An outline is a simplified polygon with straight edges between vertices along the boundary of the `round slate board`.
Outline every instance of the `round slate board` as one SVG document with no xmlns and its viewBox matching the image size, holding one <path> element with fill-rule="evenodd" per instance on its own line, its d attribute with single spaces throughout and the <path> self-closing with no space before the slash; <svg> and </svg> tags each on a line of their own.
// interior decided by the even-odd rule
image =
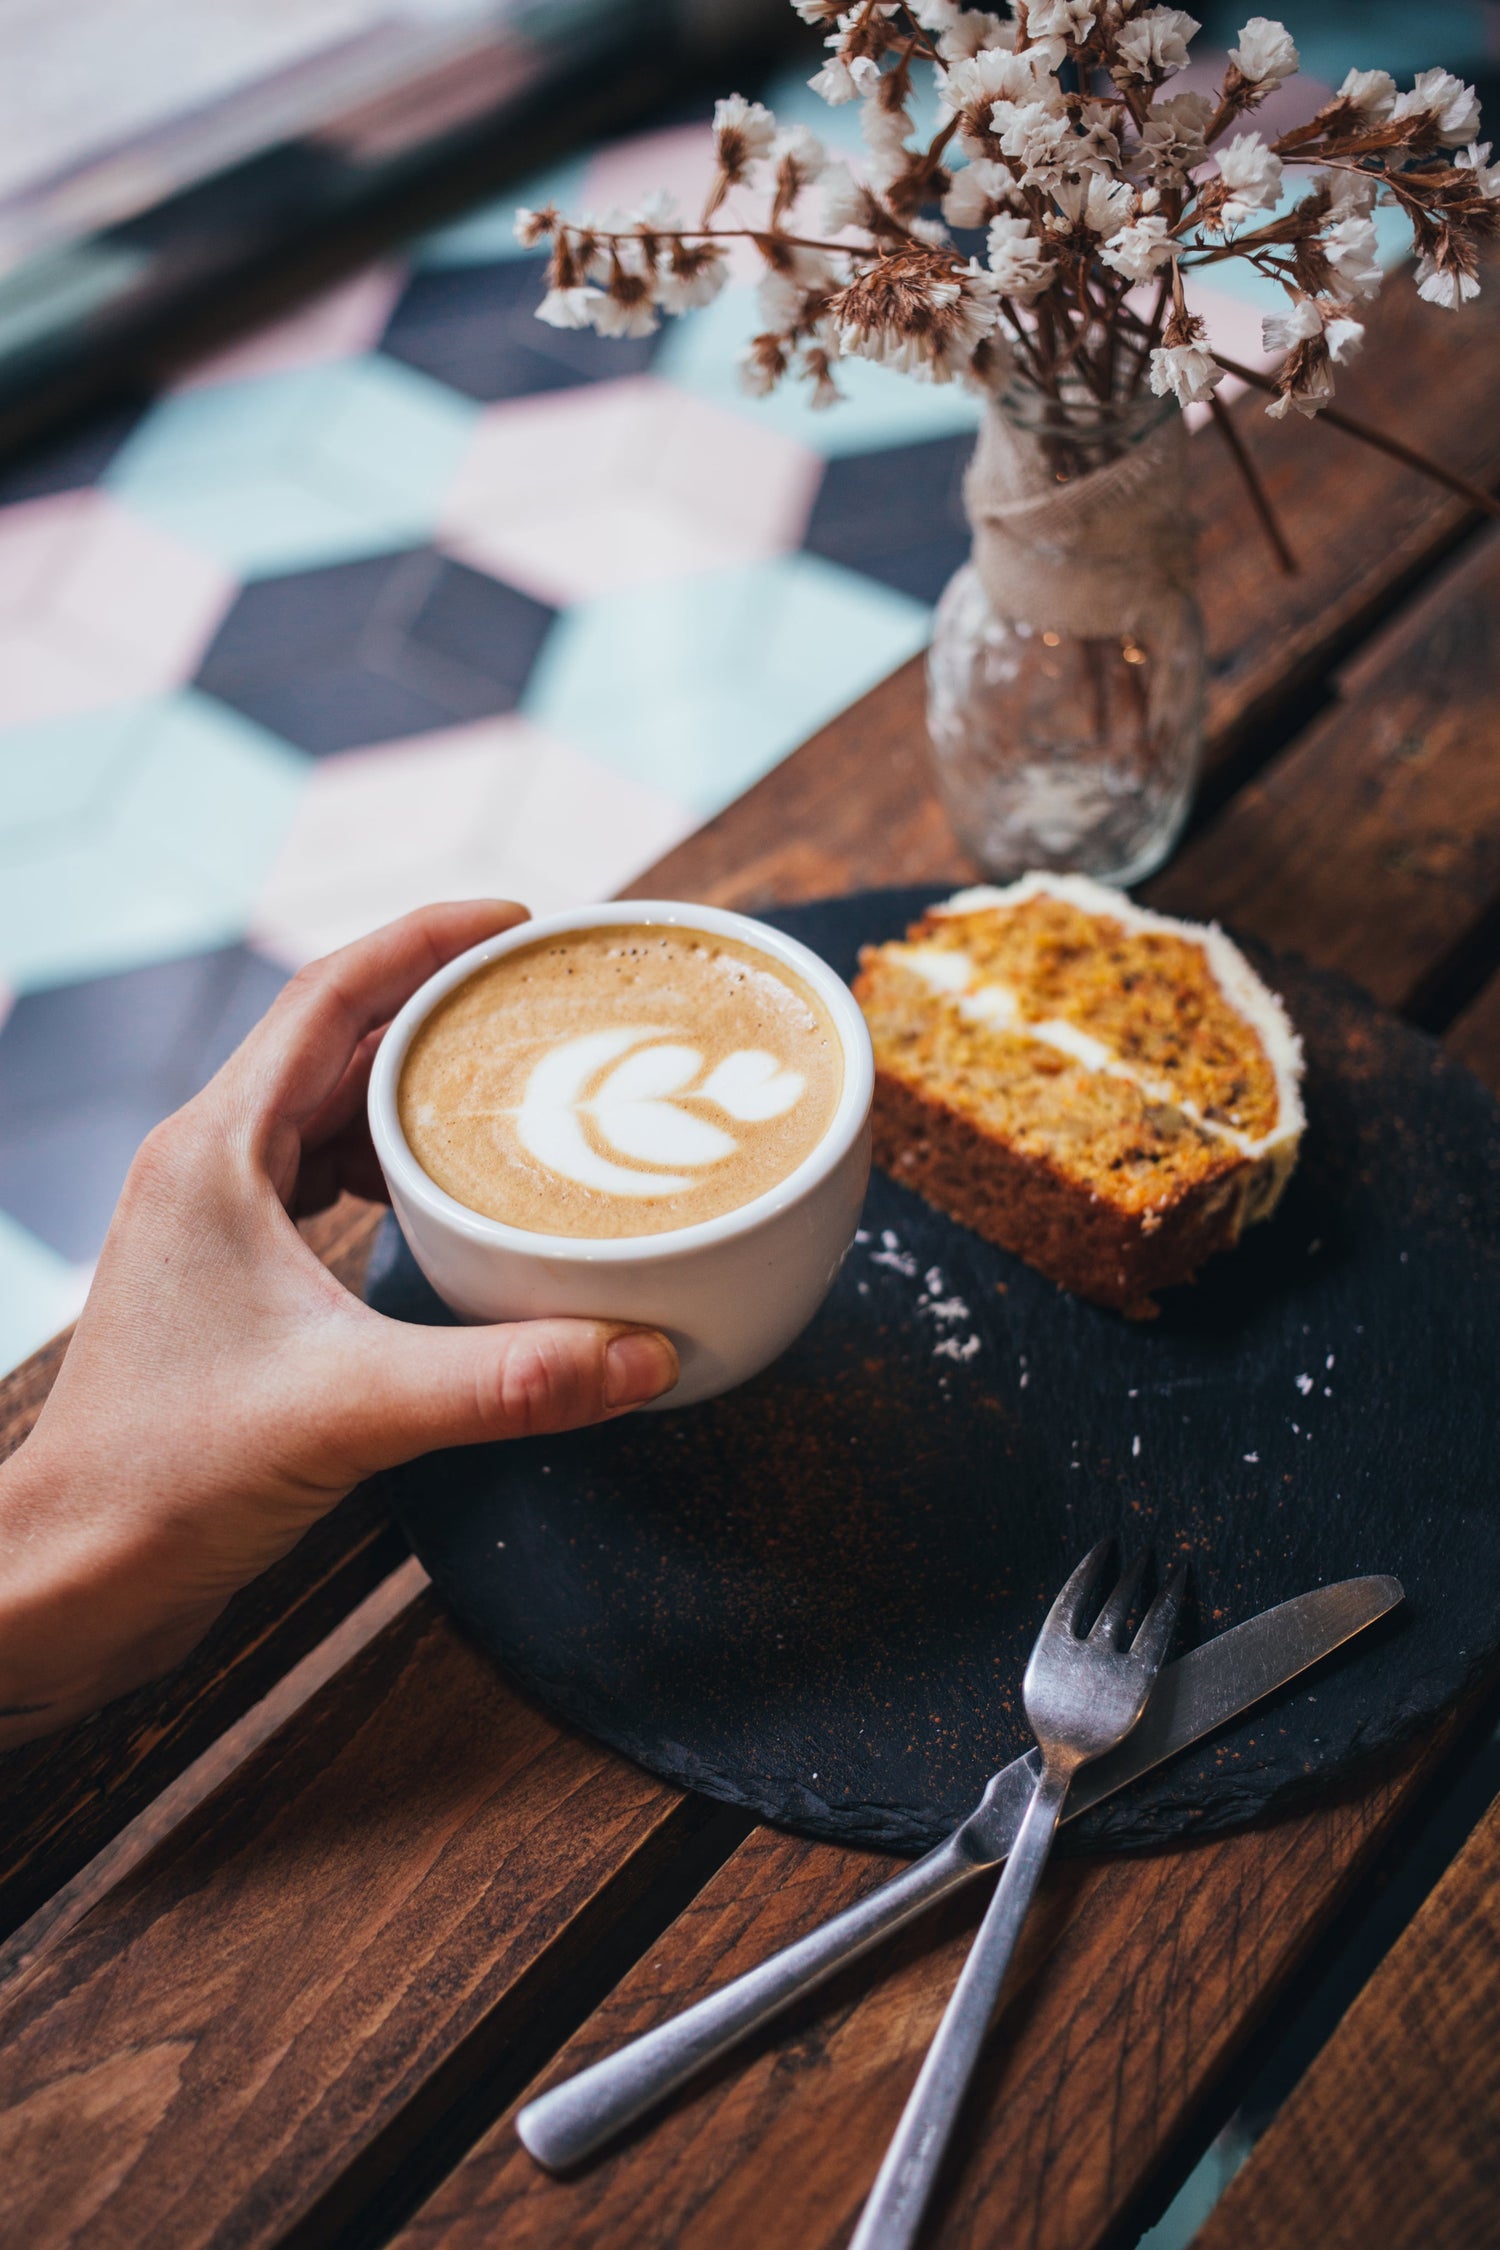
<svg viewBox="0 0 1500 2250">
<path fill-rule="evenodd" d="M 433 1455 L 397 1473 L 394 1504 L 414 1548 L 471 1633 L 537 1698 L 655 1772 L 814 1836 L 904 1850 L 930 1847 L 972 1806 L 989 1774 L 1030 1744 L 1017 1688 L 1039 1620 L 1063 1577 L 1101 1534 L 1192 1564 L 1181 1646 L 1316 1584 L 1359 1573 L 1396 1572 L 1408 1590 L 1405 1608 L 1312 1678 L 1070 1827 L 1072 1846 L 1133 1847 L 1244 1824 L 1432 1719 L 1500 1646 L 1500 1528 L 1495 1505 L 1500 1376 L 1500 1110 L 1466 1072 L 1350 989 L 1289 961 L 1264 962 L 1306 1039 L 1310 1122 L 1301 1162 L 1277 1215 L 1142 1325 L 1080 1303 L 876 1173 L 859 1241 L 813 1328 L 771 1371 L 720 1401 L 558 1438 Z M 771 916 L 851 975 L 859 943 L 897 935 L 936 893 L 899 891 L 819 903 Z M 370 1301 L 401 1318 L 446 1319 L 389 1224 L 372 1270 Z"/>
</svg>

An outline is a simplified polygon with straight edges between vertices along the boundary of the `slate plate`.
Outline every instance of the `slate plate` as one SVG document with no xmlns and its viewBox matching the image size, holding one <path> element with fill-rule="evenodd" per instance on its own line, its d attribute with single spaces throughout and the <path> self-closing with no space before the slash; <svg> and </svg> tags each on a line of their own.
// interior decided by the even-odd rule
<svg viewBox="0 0 1500 2250">
<path fill-rule="evenodd" d="M 416 1551 L 473 1635 L 537 1698 L 654 1771 L 816 1837 L 915 1851 L 933 1844 L 973 1804 L 987 1775 L 1028 1745 L 1017 1685 L 1046 1602 L 1078 1558 L 1104 1532 L 1193 1566 L 1184 1644 L 1318 1583 L 1363 1572 L 1396 1572 L 1408 1589 L 1407 1607 L 1313 1679 L 1077 1823 L 1071 1845 L 1122 1848 L 1234 1827 L 1327 1783 L 1365 1755 L 1423 1727 L 1491 1660 L 1500 1641 L 1500 1320 L 1500 1110 L 1464 1070 L 1346 986 L 1284 960 L 1266 964 L 1307 1041 L 1310 1126 L 1301 1163 L 1277 1216 L 1142 1326 L 1078 1302 L 876 1174 L 859 1242 L 814 1327 L 771 1371 L 726 1399 L 567 1437 L 429 1456 L 393 1480 L 397 1511 Z M 859 942 L 896 935 L 935 893 L 902 891 L 824 902 L 773 917 L 850 974 Z M 391 1224 L 372 1270 L 371 1301 L 404 1318 L 444 1318 Z"/>
</svg>

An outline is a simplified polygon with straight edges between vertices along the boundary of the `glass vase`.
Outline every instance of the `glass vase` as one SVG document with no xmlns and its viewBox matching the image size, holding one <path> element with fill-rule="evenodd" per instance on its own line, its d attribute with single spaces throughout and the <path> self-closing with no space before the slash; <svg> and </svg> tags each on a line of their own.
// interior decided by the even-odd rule
<svg viewBox="0 0 1500 2250">
<path fill-rule="evenodd" d="M 1038 868 L 1079 871 L 1122 886 L 1143 878 L 1166 859 L 1185 821 L 1201 758 L 1205 677 L 1204 633 L 1193 582 L 1184 428 L 1174 403 L 1145 396 L 1105 404 L 1073 394 L 1055 398 L 1015 385 L 990 407 L 966 484 L 974 550 L 940 597 L 928 661 L 928 720 L 939 788 L 958 837 L 988 875 L 1004 880 Z"/>
</svg>

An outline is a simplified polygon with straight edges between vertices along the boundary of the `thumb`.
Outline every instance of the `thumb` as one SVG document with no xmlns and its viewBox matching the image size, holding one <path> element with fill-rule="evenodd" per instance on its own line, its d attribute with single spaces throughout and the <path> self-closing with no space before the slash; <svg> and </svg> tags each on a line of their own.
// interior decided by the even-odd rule
<svg viewBox="0 0 1500 2250">
<path fill-rule="evenodd" d="M 358 1426 L 351 1436 L 361 1459 L 360 1475 L 394 1465 L 431 1449 L 562 1431 L 600 1421 L 661 1395 L 677 1382 L 677 1352 L 664 1334 L 611 1322 L 559 1318 L 512 1324 L 444 1329 L 381 1320 L 376 1342 L 358 1385 Z"/>
</svg>

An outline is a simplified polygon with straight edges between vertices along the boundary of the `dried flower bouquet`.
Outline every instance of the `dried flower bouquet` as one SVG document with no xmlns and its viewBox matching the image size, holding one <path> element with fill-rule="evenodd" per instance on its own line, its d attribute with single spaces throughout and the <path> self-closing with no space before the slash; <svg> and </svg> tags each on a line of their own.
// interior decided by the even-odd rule
<svg viewBox="0 0 1500 2250">
<path fill-rule="evenodd" d="M 1500 228 L 1500 166 L 1489 165 L 1474 90 L 1441 69 L 1426 70 L 1403 92 L 1383 70 L 1356 70 L 1310 121 L 1267 142 L 1249 121 L 1264 99 L 1298 72 L 1298 50 L 1282 24 L 1256 16 L 1243 27 L 1216 95 L 1170 90 L 1199 27 L 1183 10 L 1122 0 L 1016 0 L 1003 16 L 940 0 L 793 0 L 804 21 L 826 25 L 830 57 L 810 83 L 830 105 L 858 101 L 867 156 L 858 177 L 803 126 L 781 129 L 765 107 L 732 95 L 715 108 L 716 174 L 697 223 L 686 225 L 664 197 L 632 216 L 572 221 L 551 207 L 517 214 L 521 240 L 552 245 L 544 321 L 631 336 L 713 297 L 727 278 L 726 240 L 746 237 L 764 261 L 763 322 L 743 365 L 748 388 L 762 393 L 787 376 L 807 381 L 818 406 L 836 401 L 839 361 L 863 356 L 933 381 L 966 380 L 994 392 L 1018 371 L 1052 396 L 1073 385 L 1108 403 L 1142 383 L 1185 404 L 1209 400 L 1225 371 L 1183 295 L 1183 275 L 1239 258 L 1285 289 L 1287 310 L 1265 322 L 1266 349 L 1282 352 L 1270 414 L 1315 414 L 1333 398 L 1334 370 L 1363 340 L 1359 311 L 1382 286 L 1371 212 L 1377 201 L 1398 205 L 1413 227 L 1420 295 L 1453 308 L 1478 292 L 1478 247 Z M 910 107 L 918 70 L 933 72 L 941 119 L 931 139 L 916 139 Z M 731 213 L 732 191 L 765 184 L 769 200 L 754 218 Z M 983 259 L 955 246 L 951 230 L 986 232 Z M 1306 190 L 1284 211 L 1285 167 L 1298 167 Z M 821 227 L 807 225 L 803 197 L 822 183 Z"/>
<path fill-rule="evenodd" d="M 1180 9 L 1130 0 L 1014 0 L 1003 14 L 936 0 L 793 0 L 830 52 L 811 84 L 828 104 L 858 103 L 865 154 L 858 171 L 832 159 L 816 135 L 735 94 L 716 105 L 713 179 L 695 223 L 661 200 L 600 222 L 546 208 L 517 214 L 522 242 L 551 245 L 544 321 L 634 337 L 715 296 L 728 278 L 730 241 L 750 242 L 762 263 L 760 320 L 741 369 L 752 393 L 800 380 L 820 408 L 838 401 L 841 368 L 856 358 L 977 390 L 988 403 L 964 490 L 975 545 L 938 605 L 928 666 L 928 715 L 940 786 L 960 838 L 998 876 L 1040 866 L 1078 867 L 1123 884 L 1155 867 L 1181 831 L 1201 750 L 1205 670 L 1181 406 L 1205 406 L 1225 438 L 1283 568 L 1294 563 L 1239 434 L 1216 393 L 1227 371 L 1271 390 L 1270 415 L 1325 415 L 1496 511 L 1488 494 L 1331 406 L 1336 371 L 1363 342 L 1362 311 L 1383 285 L 1373 208 L 1391 203 L 1410 221 L 1420 295 L 1453 309 L 1478 292 L 1480 247 L 1500 229 L 1500 166 L 1490 166 L 1473 89 L 1435 68 L 1402 91 L 1383 70 L 1355 70 L 1307 122 L 1267 139 L 1254 115 L 1299 69 L 1298 51 L 1284 25 L 1257 15 L 1244 25 L 1214 93 L 1179 87 L 1197 23 Z M 1236 258 L 1282 289 L 1286 306 L 1263 323 L 1273 376 L 1224 360 L 1187 298 L 1185 278 Z M 921 137 L 912 120 L 919 73 L 931 73 L 937 129 Z"/>
</svg>

